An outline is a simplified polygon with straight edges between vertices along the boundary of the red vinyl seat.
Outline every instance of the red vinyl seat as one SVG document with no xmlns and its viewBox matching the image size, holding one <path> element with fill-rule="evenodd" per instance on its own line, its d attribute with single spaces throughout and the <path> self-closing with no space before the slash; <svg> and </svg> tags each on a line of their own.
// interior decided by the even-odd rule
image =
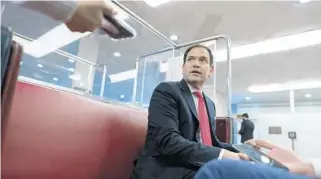
<svg viewBox="0 0 321 179">
<path fill-rule="evenodd" d="M 222 142 L 229 143 L 231 143 L 230 139 L 230 135 L 231 119 L 227 117 L 217 117 L 216 120 L 216 135 L 218 139 Z"/>
<path fill-rule="evenodd" d="M 133 161 L 142 149 L 145 138 L 147 126 L 147 112 L 115 105 L 108 104 L 92 100 L 82 96 L 47 88 L 29 84 L 28 83 L 18 82 L 16 87 L 10 115 L 6 125 L 5 132 L 2 137 L 2 179 L 96 179 L 100 178 L 109 179 L 129 179 L 133 166 Z"/>
</svg>

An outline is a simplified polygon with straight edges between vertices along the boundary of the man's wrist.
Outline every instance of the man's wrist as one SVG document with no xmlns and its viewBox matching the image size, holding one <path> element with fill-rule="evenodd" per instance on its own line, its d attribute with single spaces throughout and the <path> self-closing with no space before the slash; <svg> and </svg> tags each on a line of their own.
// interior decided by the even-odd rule
<svg viewBox="0 0 321 179">
<path fill-rule="evenodd" d="M 301 166 L 299 168 L 301 169 L 297 172 L 300 174 L 302 174 L 308 176 L 315 176 L 315 173 L 313 165 L 311 162 L 305 162 L 299 165 Z"/>
</svg>

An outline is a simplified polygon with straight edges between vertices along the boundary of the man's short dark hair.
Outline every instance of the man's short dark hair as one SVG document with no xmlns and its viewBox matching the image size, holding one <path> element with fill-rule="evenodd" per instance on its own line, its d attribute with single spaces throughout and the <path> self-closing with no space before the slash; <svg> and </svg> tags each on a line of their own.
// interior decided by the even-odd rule
<svg viewBox="0 0 321 179">
<path fill-rule="evenodd" d="M 241 117 L 248 118 L 249 118 L 249 115 L 246 113 L 245 113 L 241 115 L 243 116 Z"/>
<path fill-rule="evenodd" d="M 212 52 L 209 47 L 199 44 L 194 44 L 196 45 L 193 45 L 188 48 L 187 49 L 184 54 L 183 63 L 184 64 L 185 64 L 187 56 L 187 55 L 192 49 L 197 48 L 203 48 L 207 50 L 209 54 L 210 60 L 209 58 L 210 62 L 210 65 L 213 65 L 213 56 Z"/>
</svg>

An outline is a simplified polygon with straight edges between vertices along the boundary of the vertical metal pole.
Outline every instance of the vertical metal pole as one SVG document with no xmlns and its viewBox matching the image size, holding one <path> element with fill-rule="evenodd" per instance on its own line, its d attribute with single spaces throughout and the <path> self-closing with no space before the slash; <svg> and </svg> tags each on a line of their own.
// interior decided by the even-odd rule
<svg viewBox="0 0 321 179">
<path fill-rule="evenodd" d="M 104 93 L 106 82 L 107 70 L 107 66 L 105 65 L 103 65 L 103 69 L 102 80 L 100 92 L 100 97 L 104 98 Z"/>
<path fill-rule="evenodd" d="M 92 84 L 93 80 L 93 66 L 91 65 L 89 66 L 88 81 L 87 92 L 90 94 L 92 90 L 92 89 L 93 85 L 92 87 L 93 82 Z"/>
<path fill-rule="evenodd" d="M 215 72 L 217 72 L 215 68 L 216 68 L 216 60 L 217 62 L 216 55 L 216 49 L 217 51 L 216 47 L 217 49 L 216 39 L 213 44 L 213 50 L 212 48 L 213 58 L 213 64 L 214 68 L 213 77 L 213 94 L 216 98 L 216 78 L 217 80 L 216 75 L 217 73 Z"/>
<path fill-rule="evenodd" d="M 136 70 L 135 75 L 133 88 L 132 99 L 132 103 L 135 103 L 136 101 L 137 86 L 138 79 L 138 75 L 139 61 L 140 58 L 138 57 L 136 60 L 136 68 L 135 68 Z"/>
<path fill-rule="evenodd" d="M 294 140 L 295 139 L 291 139 L 292 143 L 292 150 L 295 151 Z"/>
<path fill-rule="evenodd" d="M 1 16 L 2 16 L 5 9 L 5 4 L 0 5 L 2 6 L 1 9 Z"/>
<path fill-rule="evenodd" d="M 232 72 L 231 49 L 231 40 L 230 38 L 226 36 L 225 38 L 227 42 L 227 117 L 232 117 L 232 110 L 231 106 L 232 94 Z"/>
<path fill-rule="evenodd" d="M 290 112 L 293 113 L 295 112 L 295 100 L 294 91 L 292 88 L 289 92 L 290 106 Z"/>
<path fill-rule="evenodd" d="M 231 120 L 230 121 L 230 142 L 233 142 L 233 129 L 232 108 L 231 104 L 232 96 L 232 71 L 231 46 L 231 39 L 227 36 L 223 37 L 226 39 L 227 43 L 227 118 L 228 116 Z"/>
<path fill-rule="evenodd" d="M 175 51 L 176 49 L 173 45 L 172 52 L 172 65 L 176 66 L 174 65 L 175 63 L 175 58 L 176 54 Z M 173 73 L 174 75 L 173 70 L 174 70 L 173 67 L 170 71 L 170 81 L 174 80 L 173 79 L 173 75 L 174 77 Z"/>
<path fill-rule="evenodd" d="M 142 106 L 143 104 L 143 100 L 144 88 L 145 82 L 146 68 L 146 63 L 147 59 L 145 57 L 144 62 L 143 68 L 142 83 L 141 91 L 140 102 Z"/>
</svg>

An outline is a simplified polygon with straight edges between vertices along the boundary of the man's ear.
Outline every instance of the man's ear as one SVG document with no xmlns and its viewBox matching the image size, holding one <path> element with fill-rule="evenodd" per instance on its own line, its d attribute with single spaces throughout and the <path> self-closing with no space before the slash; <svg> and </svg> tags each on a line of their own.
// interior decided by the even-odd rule
<svg viewBox="0 0 321 179">
<path fill-rule="evenodd" d="M 184 63 L 181 68 L 181 73 L 184 74 Z"/>
<path fill-rule="evenodd" d="M 215 68 L 214 70 L 214 65 L 211 65 L 210 69 L 210 73 L 209 73 L 208 77 L 211 77 L 213 75 Z"/>
</svg>

